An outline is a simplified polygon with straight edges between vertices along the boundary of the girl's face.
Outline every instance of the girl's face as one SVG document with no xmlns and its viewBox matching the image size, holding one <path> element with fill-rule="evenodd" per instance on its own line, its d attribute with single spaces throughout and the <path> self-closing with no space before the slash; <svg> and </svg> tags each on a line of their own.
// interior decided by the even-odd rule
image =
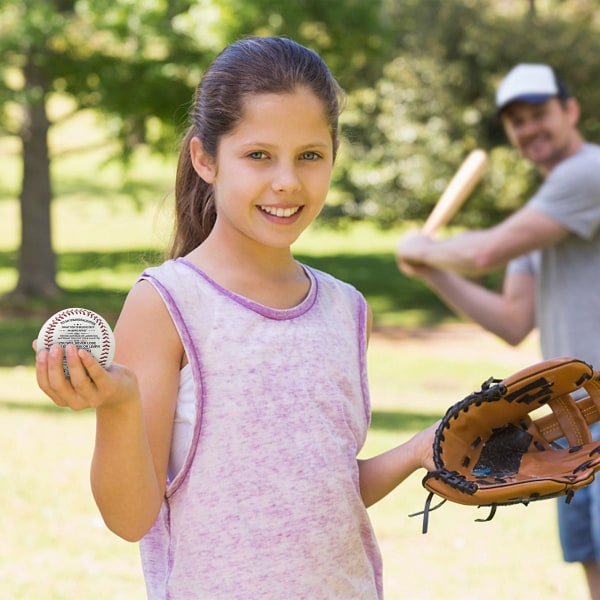
<svg viewBox="0 0 600 600">
<path fill-rule="evenodd" d="M 234 130 L 220 139 L 216 161 L 204 154 L 201 143 L 196 139 L 191 144 L 192 160 L 199 175 L 214 186 L 217 214 L 214 231 L 228 235 L 241 236 L 265 246 L 281 248 L 290 246 L 300 234 L 319 214 L 325 202 L 329 187 L 334 159 L 332 137 L 321 101 L 307 88 L 301 87 L 292 93 L 274 94 L 254 94 L 245 100 L 240 121 Z"/>
</svg>

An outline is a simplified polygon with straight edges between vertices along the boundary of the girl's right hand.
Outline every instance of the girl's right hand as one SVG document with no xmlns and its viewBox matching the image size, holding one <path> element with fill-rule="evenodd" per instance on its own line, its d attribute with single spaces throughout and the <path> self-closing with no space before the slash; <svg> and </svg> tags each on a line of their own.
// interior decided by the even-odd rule
<svg viewBox="0 0 600 600">
<path fill-rule="evenodd" d="M 52 400 L 57 406 L 68 407 L 75 411 L 103 406 L 115 405 L 138 397 L 137 379 L 132 371 L 121 365 L 113 363 L 107 371 L 87 351 L 79 349 L 71 343 L 64 350 L 58 345 L 53 345 L 48 351 L 42 350 L 36 354 L 36 375 L 38 385 Z M 66 377 L 63 368 L 63 352 L 65 353 L 70 376 Z M 36 350 L 36 341 L 32 346 Z"/>
</svg>

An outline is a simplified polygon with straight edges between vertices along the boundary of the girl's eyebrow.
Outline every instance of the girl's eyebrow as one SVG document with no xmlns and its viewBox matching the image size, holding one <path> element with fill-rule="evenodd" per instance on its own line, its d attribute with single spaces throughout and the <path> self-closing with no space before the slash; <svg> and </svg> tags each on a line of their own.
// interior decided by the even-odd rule
<svg viewBox="0 0 600 600">
<path fill-rule="evenodd" d="M 255 140 L 257 141 L 251 141 L 243 142 L 241 145 L 242 148 L 252 148 L 259 147 L 267 149 L 277 148 L 277 144 Z M 303 144 L 297 148 L 300 150 L 311 148 L 327 148 L 331 146 L 331 142 L 318 141 Z"/>
</svg>

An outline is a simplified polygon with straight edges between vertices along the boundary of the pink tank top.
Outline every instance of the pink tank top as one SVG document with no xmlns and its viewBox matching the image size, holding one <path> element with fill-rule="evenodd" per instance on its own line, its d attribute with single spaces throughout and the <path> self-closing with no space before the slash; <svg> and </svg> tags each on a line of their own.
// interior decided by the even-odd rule
<svg viewBox="0 0 600 600">
<path fill-rule="evenodd" d="M 161 295 L 179 333 L 192 370 L 196 403 L 196 417 L 190 446 L 180 471 L 170 480 L 159 518 L 140 544 L 148 597 L 154 600 L 205 600 L 378 599 L 382 597 L 381 561 L 377 543 L 359 491 L 357 456 L 365 440 L 370 418 L 366 365 L 366 302 L 354 288 L 322 272 L 304 267 L 311 284 L 307 297 L 297 306 L 283 311 L 269 308 L 227 291 L 183 258 L 147 270 L 141 277 L 152 283 Z"/>
</svg>

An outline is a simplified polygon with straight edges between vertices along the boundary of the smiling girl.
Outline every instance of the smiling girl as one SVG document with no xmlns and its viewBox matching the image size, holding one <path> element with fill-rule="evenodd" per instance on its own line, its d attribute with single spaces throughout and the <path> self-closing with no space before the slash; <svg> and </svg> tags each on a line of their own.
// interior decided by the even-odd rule
<svg viewBox="0 0 600 600">
<path fill-rule="evenodd" d="M 169 261 L 145 271 L 129 294 L 116 327 L 117 361 L 107 372 L 86 352 L 69 345 L 66 350 L 71 379 L 64 378 L 61 347 L 37 354 L 38 385 L 60 406 L 96 408 L 97 430 L 91 473 L 94 496 L 107 526 L 126 540 L 139 540 L 149 599 L 374 599 L 382 597 L 380 552 L 365 508 L 380 499 L 418 468 L 432 468 L 433 426 L 384 454 L 363 460 L 358 459 L 371 420 L 365 355 L 372 317 L 363 296 L 351 286 L 295 260 L 289 247 L 320 213 L 326 199 L 338 144 L 338 119 L 343 94 L 325 64 L 315 52 L 285 38 L 248 38 L 228 46 L 207 70 L 197 91 L 189 130 L 182 145 L 176 182 L 176 226 Z"/>
</svg>

